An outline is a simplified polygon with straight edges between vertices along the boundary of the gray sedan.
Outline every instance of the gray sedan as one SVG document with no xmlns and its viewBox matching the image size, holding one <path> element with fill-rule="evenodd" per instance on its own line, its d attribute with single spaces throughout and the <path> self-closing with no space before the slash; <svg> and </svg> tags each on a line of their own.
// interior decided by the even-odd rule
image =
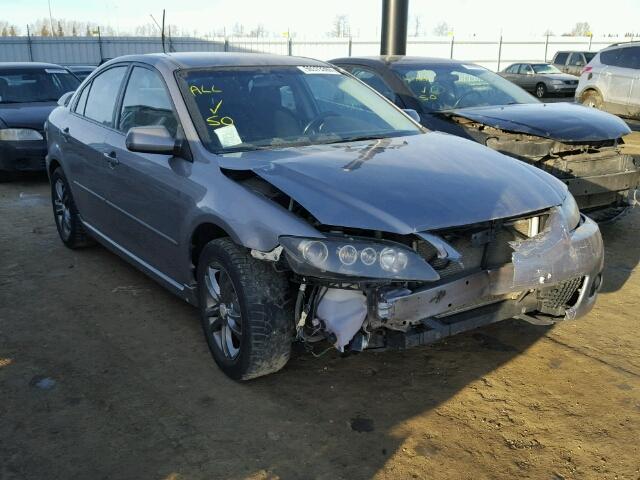
<svg viewBox="0 0 640 480">
<path fill-rule="evenodd" d="M 554 66 L 546 63 L 518 63 L 511 65 L 498 74 L 518 85 L 524 89 L 533 93 L 539 98 L 542 98 L 549 94 L 569 95 L 573 96 L 578 84 L 578 77 L 563 73 Z"/>
<path fill-rule="evenodd" d="M 199 309 L 204 335 L 217 365 L 232 379 L 248 379 L 280 370 L 289 358 L 293 341 L 301 342 L 311 352 L 334 348 L 342 352 L 379 348 L 399 348 L 429 343 L 445 336 L 515 316 L 536 323 L 578 318 L 592 309 L 601 282 L 603 244 L 597 224 L 581 214 L 566 186 L 550 174 L 457 136 L 427 131 L 371 88 L 329 64 L 305 58 L 259 54 L 183 54 L 122 56 L 98 68 L 49 118 L 47 125 L 49 171 L 54 218 L 62 242 L 71 249 L 99 242 Z"/>
</svg>

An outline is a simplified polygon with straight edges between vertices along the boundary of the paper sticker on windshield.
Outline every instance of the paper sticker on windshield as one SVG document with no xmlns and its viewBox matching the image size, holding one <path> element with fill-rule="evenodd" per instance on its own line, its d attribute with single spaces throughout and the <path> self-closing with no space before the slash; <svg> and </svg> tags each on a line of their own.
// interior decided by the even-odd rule
<svg viewBox="0 0 640 480">
<path fill-rule="evenodd" d="M 51 74 L 64 74 L 69 73 L 65 70 L 61 69 L 45 69 L 45 72 Z"/>
<path fill-rule="evenodd" d="M 223 127 L 217 128 L 214 132 L 218 138 L 220 143 L 223 148 L 231 147 L 243 143 L 234 125 L 228 125 Z"/>
<path fill-rule="evenodd" d="M 339 72 L 333 68 L 329 67 L 321 66 L 298 66 L 297 68 L 301 71 L 306 74 L 339 74 Z"/>
</svg>

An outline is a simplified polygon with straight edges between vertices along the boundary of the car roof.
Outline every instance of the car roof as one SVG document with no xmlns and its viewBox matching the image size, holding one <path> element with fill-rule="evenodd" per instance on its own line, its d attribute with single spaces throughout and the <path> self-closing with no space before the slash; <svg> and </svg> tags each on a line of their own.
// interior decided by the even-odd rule
<svg viewBox="0 0 640 480">
<path fill-rule="evenodd" d="M 413 56 L 397 56 L 389 55 L 385 56 L 382 55 L 378 56 L 343 57 L 330 60 L 330 63 L 352 63 L 356 62 L 371 65 L 384 65 L 388 66 L 392 64 L 403 65 L 410 65 L 429 64 L 433 65 L 440 64 L 451 64 L 455 65 L 464 63 L 467 64 L 474 64 L 471 62 L 462 62 L 457 60 L 433 57 Z"/>
<path fill-rule="evenodd" d="M 50 63 L 34 62 L 0 62 L 0 70 L 7 70 L 18 69 L 22 70 L 27 69 L 41 70 L 47 68 L 51 68 L 62 69 L 66 68 L 59 65 Z"/>
<path fill-rule="evenodd" d="M 122 56 L 109 60 L 108 64 L 123 62 L 140 62 L 155 65 L 163 65 L 170 68 L 179 69 L 211 67 L 256 66 L 328 66 L 326 62 L 303 57 L 259 53 L 229 52 L 178 52 L 174 53 L 160 53 Z"/>
</svg>

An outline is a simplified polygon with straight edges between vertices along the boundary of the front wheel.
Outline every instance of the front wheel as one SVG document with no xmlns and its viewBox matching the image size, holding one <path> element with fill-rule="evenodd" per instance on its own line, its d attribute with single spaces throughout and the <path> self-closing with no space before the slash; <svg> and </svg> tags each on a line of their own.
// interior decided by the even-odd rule
<svg viewBox="0 0 640 480">
<path fill-rule="evenodd" d="M 603 101 L 602 96 L 598 92 L 594 91 L 588 91 L 583 95 L 582 100 L 582 104 L 588 107 L 599 109 L 602 109 Z"/>
<path fill-rule="evenodd" d="M 536 85 L 535 93 L 538 98 L 544 98 L 547 93 L 547 89 L 545 84 L 544 83 L 540 83 Z"/>
<path fill-rule="evenodd" d="M 290 286 L 286 275 L 276 272 L 270 264 L 254 259 L 245 248 L 240 247 L 226 237 L 209 242 L 201 253 L 197 269 L 200 317 L 203 331 L 213 358 L 226 375 L 235 380 L 246 380 L 273 373 L 284 367 L 290 356 L 293 333 L 293 305 Z"/>
</svg>

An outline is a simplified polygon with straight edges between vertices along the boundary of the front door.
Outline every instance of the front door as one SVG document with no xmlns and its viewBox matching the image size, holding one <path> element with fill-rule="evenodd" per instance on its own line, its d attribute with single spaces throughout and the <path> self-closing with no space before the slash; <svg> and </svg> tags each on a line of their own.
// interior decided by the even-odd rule
<svg viewBox="0 0 640 480">
<path fill-rule="evenodd" d="M 106 188 L 109 201 L 112 206 L 112 239 L 136 257 L 163 274 L 180 283 L 185 283 L 189 280 L 178 276 L 185 270 L 178 267 L 184 264 L 184 245 L 181 245 L 182 221 L 185 212 L 192 207 L 193 197 L 186 193 L 196 188 L 189 179 L 192 163 L 188 160 L 168 155 L 131 152 L 125 146 L 126 134 L 130 128 L 146 126 L 164 126 L 175 137 L 180 129 L 170 97 L 159 73 L 146 67 L 134 66 L 130 74 L 119 111 L 117 129 L 108 133 L 107 140 L 116 163 Z"/>
</svg>

